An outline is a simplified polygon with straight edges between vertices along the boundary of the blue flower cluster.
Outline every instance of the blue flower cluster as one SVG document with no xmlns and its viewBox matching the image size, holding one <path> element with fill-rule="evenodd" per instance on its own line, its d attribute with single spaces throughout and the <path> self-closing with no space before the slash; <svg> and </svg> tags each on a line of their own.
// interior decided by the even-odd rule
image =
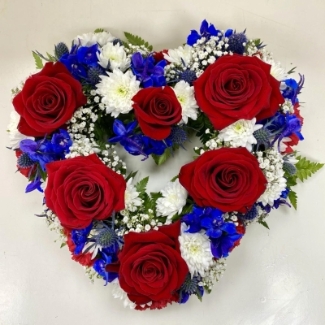
<svg viewBox="0 0 325 325">
<path fill-rule="evenodd" d="M 64 64 L 73 76 L 79 81 L 84 84 L 89 84 L 93 86 L 99 82 L 99 76 L 105 73 L 105 70 L 98 64 L 97 53 L 99 52 L 98 45 L 96 44 L 88 47 L 82 46 L 74 45 L 71 49 L 69 53 L 63 54 L 59 59 L 60 62 Z"/>
<path fill-rule="evenodd" d="M 207 207 L 203 208 L 196 206 L 194 206 L 191 213 L 187 214 L 182 217 L 182 221 L 186 223 L 190 228 L 186 232 L 192 233 L 196 233 L 204 229 L 211 242 L 211 249 L 212 253 L 215 258 L 227 257 L 228 256 L 236 241 L 242 238 L 243 235 L 237 232 L 236 226 L 231 222 L 225 222 L 222 216 L 223 213 L 219 210 L 215 208 Z"/>
<path fill-rule="evenodd" d="M 46 172 L 46 164 L 55 161 L 65 159 L 65 155 L 69 152 L 69 149 L 72 144 L 72 141 L 67 131 L 59 128 L 59 131 L 55 133 L 50 137 L 45 137 L 41 139 L 37 140 L 25 139 L 20 142 L 20 149 L 23 153 L 29 160 L 41 168 L 36 168 L 36 173 L 33 177 L 32 182 L 28 184 L 26 188 L 26 193 L 37 189 L 42 192 L 41 186 L 42 182 L 42 172 Z"/>
<path fill-rule="evenodd" d="M 99 222 L 90 224 L 89 226 L 83 229 L 72 230 L 71 234 L 71 238 L 76 247 L 73 253 L 77 255 L 82 253 L 86 253 L 93 249 L 98 249 L 93 267 L 96 272 L 105 279 L 106 283 L 113 281 L 117 277 L 117 273 L 106 271 L 106 266 L 117 261 L 117 254 L 123 242 L 122 238 L 117 235 L 113 226 L 113 222 L 109 225 L 107 220 L 106 222 Z M 86 244 L 88 244 L 86 249 L 84 249 Z"/>
<path fill-rule="evenodd" d="M 166 149 L 171 147 L 173 143 L 171 139 L 169 138 L 160 141 L 152 139 L 140 133 L 136 133 L 135 130 L 139 122 L 135 121 L 131 122 L 126 125 L 125 126 L 121 120 L 115 119 L 113 125 L 113 132 L 117 135 L 107 140 L 112 143 L 120 143 L 124 147 L 126 151 L 133 155 L 142 155 L 147 159 L 149 155 L 153 154 L 158 155 L 162 155 Z"/>
</svg>

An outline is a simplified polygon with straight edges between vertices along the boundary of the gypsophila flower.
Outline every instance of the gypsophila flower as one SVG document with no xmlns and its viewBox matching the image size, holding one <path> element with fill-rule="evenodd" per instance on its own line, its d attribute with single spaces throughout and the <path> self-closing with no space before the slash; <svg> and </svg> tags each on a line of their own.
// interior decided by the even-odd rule
<svg viewBox="0 0 325 325">
<path fill-rule="evenodd" d="M 125 205 L 126 209 L 132 212 L 136 211 L 138 207 L 142 205 L 143 201 L 142 200 L 139 196 L 139 192 L 137 192 L 135 186 L 132 184 L 133 178 L 131 178 L 127 181 L 127 185 L 125 193 Z"/>
<path fill-rule="evenodd" d="M 164 189 L 161 190 L 162 197 L 157 200 L 156 204 L 157 216 L 165 216 L 170 220 L 176 213 L 180 214 L 183 208 L 186 203 L 187 196 L 187 192 L 184 187 L 180 184 L 178 178 L 174 182 L 170 182 L 166 185 Z"/>
<path fill-rule="evenodd" d="M 207 271 L 205 276 L 202 279 L 202 285 L 208 289 L 208 291 L 211 291 L 213 287 L 220 279 L 225 271 L 226 267 L 225 259 L 221 258 L 216 260 L 214 259 L 211 266 Z"/>
<path fill-rule="evenodd" d="M 260 202 L 264 205 L 270 204 L 269 205 L 273 206 L 274 201 L 280 197 L 282 192 L 286 189 L 286 185 L 287 181 L 284 176 L 283 165 L 283 159 L 280 153 L 275 149 L 271 148 L 270 150 L 266 151 L 264 156 L 262 152 L 257 152 L 257 154 L 259 165 L 263 172 L 268 182 L 267 187 L 265 191 L 258 200 L 257 202 Z"/>
<path fill-rule="evenodd" d="M 182 232 L 179 237 L 180 249 L 182 257 L 186 262 L 188 266 L 190 272 L 193 276 L 198 273 L 202 276 L 204 276 L 207 270 L 212 266 L 213 262 L 213 256 L 211 252 L 211 244 L 209 239 L 207 235 L 203 231 L 195 233 L 187 233 L 186 231 L 188 227 L 184 222 L 182 225 Z"/>
<path fill-rule="evenodd" d="M 186 125 L 188 122 L 188 118 L 190 118 L 194 120 L 196 120 L 198 115 L 198 106 L 194 96 L 194 87 L 189 85 L 188 83 L 182 80 L 183 81 L 180 81 L 175 85 L 173 89 L 179 102 L 180 102 L 182 109 L 182 120 Z"/>
<path fill-rule="evenodd" d="M 253 133 L 264 126 L 261 124 L 256 124 L 256 118 L 255 118 L 251 120 L 245 120 L 243 119 L 239 120 L 225 128 L 220 131 L 218 138 L 223 141 L 231 147 L 235 148 L 240 147 L 246 147 L 247 150 L 252 151 L 252 145 L 257 143 Z"/>
<path fill-rule="evenodd" d="M 112 72 L 108 72 L 108 76 L 100 76 L 101 80 L 99 84 L 96 85 L 97 89 L 96 92 L 102 97 L 101 102 L 104 106 L 107 114 L 111 114 L 115 118 L 119 116 L 119 114 L 125 114 L 132 110 L 133 101 L 132 100 L 133 96 L 138 92 L 140 82 L 136 80 L 136 78 L 130 70 L 125 73 L 117 69 Z"/>
</svg>

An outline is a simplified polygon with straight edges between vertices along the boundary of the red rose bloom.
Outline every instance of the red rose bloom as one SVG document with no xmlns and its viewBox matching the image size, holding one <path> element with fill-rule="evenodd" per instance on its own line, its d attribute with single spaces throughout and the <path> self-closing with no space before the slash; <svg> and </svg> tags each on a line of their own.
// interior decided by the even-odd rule
<svg viewBox="0 0 325 325">
<path fill-rule="evenodd" d="M 118 257 L 118 263 L 107 265 L 107 271 L 118 273 L 120 286 L 128 295 L 129 299 L 139 306 L 137 309 L 143 309 L 140 305 L 151 303 L 158 308 L 164 307 L 168 302 L 177 301 L 178 297 L 177 291 L 183 283 L 189 271 L 186 263 L 181 256 L 179 248 L 178 237 L 180 233 L 180 221 L 170 225 L 159 227 L 158 231 L 154 230 L 143 233 L 130 232 L 124 236 L 124 246 Z"/>
<path fill-rule="evenodd" d="M 94 154 L 84 157 L 78 157 L 61 161 L 52 162 L 46 165 L 48 176 L 48 183 L 45 192 L 45 198 L 46 204 L 58 217 L 62 225 L 67 228 L 80 229 L 87 227 L 93 220 L 102 220 L 110 217 L 113 211 L 119 211 L 124 209 L 124 196 L 126 187 L 126 183 L 123 177 L 104 165 L 97 156 Z"/>
<path fill-rule="evenodd" d="M 217 150 L 208 151 L 192 162 L 182 167 L 180 171 L 179 178 L 180 183 L 184 186 L 197 205 L 201 207 L 212 207 L 217 208 L 224 212 L 235 211 L 239 211 L 244 212 L 251 207 L 266 189 L 267 180 L 259 167 L 257 159 L 249 152 L 244 148 L 222 148 Z"/>
<path fill-rule="evenodd" d="M 73 78 L 71 74 L 63 64 L 59 62 L 56 63 L 48 62 L 40 72 L 33 75 L 27 79 L 21 92 L 17 94 L 13 100 L 13 104 L 16 110 L 21 116 L 18 126 L 18 130 L 23 134 L 36 137 L 51 133 L 66 123 L 72 116 L 75 110 L 86 103 L 87 99 L 83 93 L 81 85 L 77 80 Z"/>
<path fill-rule="evenodd" d="M 210 65 L 198 79 L 194 83 L 195 94 L 198 105 L 207 116 L 215 128 L 215 129 L 220 130 L 241 119 L 251 120 L 255 117 L 260 120 L 273 116 L 280 106 L 284 101 L 279 88 L 281 83 L 270 75 L 270 66 L 256 57 L 252 57 L 235 55 L 229 56 L 220 57 L 215 63 Z"/>
<path fill-rule="evenodd" d="M 176 124 L 181 120 L 182 114 L 182 108 L 174 92 L 171 87 L 167 86 L 161 88 L 151 87 L 140 90 L 132 99 L 134 103 L 133 106 L 136 118 L 143 133 L 149 137 L 156 140 L 162 140 L 166 138 L 170 135 L 172 126 Z"/>
</svg>

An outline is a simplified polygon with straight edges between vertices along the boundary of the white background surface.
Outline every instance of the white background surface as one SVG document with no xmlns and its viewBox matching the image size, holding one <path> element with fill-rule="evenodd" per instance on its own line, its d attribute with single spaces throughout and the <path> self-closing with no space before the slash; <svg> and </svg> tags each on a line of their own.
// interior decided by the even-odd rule
<svg viewBox="0 0 325 325">
<path fill-rule="evenodd" d="M 4 147 L 8 144 L 5 131 L 11 109 L 10 90 L 33 71 L 34 65 L 30 50 L 53 51 L 53 44 L 63 40 L 69 43 L 74 36 L 103 26 L 119 37 L 124 30 L 141 35 L 154 45 L 155 49 L 177 46 L 185 41 L 190 29 L 198 29 L 201 21 L 206 18 L 220 29 L 231 27 L 240 31 L 247 28 L 248 37 L 260 37 L 279 60 L 289 69 L 294 65 L 306 76 L 306 86 L 300 99 L 304 102 L 302 113 L 305 118 L 303 133 L 306 139 L 298 149 L 312 159 L 325 162 L 325 106 L 325 2 L 321 0 L 227 0 L 186 0 L 133 0 L 0 0 L 0 83 L 1 177 L 0 198 L 1 202 L 0 247 L 0 325 L 109 324 L 163 324 L 282 325 L 325 325 L 325 245 L 324 241 L 325 227 L 324 203 L 325 171 L 320 172 L 302 186 L 298 186 L 299 208 L 298 212 L 284 208 L 274 212 L 268 220 L 270 231 L 259 225 L 251 226 L 239 247 L 230 256 L 226 273 L 211 295 L 206 295 L 201 303 L 193 296 L 187 305 L 173 305 L 161 311 L 134 312 L 123 308 L 121 302 L 112 298 L 109 287 L 104 287 L 100 281 L 93 285 L 87 279 L 81 266 L 71 260 L 67 249 L 60 249 L 58 244 L 54 243 L 55 235 L 48 230 L 45 222 L 33 215 L 42 211 L 40 193 L 24 194 L 26 180 L 15 171 L 15 155 Z M 171 173 L 169 164 L 159 175 L 152 187 L 157 187 L 165 172 Z"/>
</svg>

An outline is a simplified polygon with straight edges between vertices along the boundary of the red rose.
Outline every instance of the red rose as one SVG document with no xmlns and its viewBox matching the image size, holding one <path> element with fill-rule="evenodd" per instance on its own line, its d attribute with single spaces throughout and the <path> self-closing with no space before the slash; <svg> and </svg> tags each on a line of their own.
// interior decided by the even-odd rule
<svg viewBox="0 0 325 325">
<path fill-rule="evenodd" d="M 180 252 L 178 239 L 180 232 L 180 221 L 170 225 L 160 227 L 157 231 L 153 230 L 143 233 L 130 232 L 124 236 L 124 245 L 122 250 L 118 256 L 118 264 L 112 264 L 107 266 L 107 270 L 111 272 L 117 272 L 119 275 L 119 282 L 121 287 L 128 295 L 129 299 L 138 305 L 151 303 L 157 308 L 165 306 L 168 302 L 177 301 L 178 297 L 176 292 L 182 285 L 189 271 L 186 263 L 181 256 Z M 137 309 L 141 309 L 140 305 Z"/>
<path fill-rule="evenodd" d="M 215 63 L 210 65 L 198 79 L 194 83 L 195 94 L 198 105 L 211 121 L 216 130 L 220 130 L 241 119 L 251 120 L 255 117 L 260 120 L 273 116 L 284 101 L 279 88 L 281 83 L 270 75 L 270 66 L 256 57 L 252 57 L 235 55 L 229 56 L 220 57 Z"/>
<path fill-rule="evenodd" d="M 33 75 L 27 79 L 21 92 L 17 94 L 13 100 L 13 104 L 16 110 L 21 116 L 18 126 L 18 130 L 23 134 L 36 137 L 51 133 L 66 123 L 72 116 L 75 110 L 86 103 L 87 99 L 83 93 L 81 85 L 77 80 L 73 78 L 71 74 L 63 64 L 59 62 L 56 63 L 48 62 L 40 72 Z"/>
<path fill-rule="evenodd" d="M 154 52 L 153 55 L 154 59 L 156 63 L 161 62 L 159 61 L 164 60 L 164 54 L 168 54 L 168 50 L 167 49 L 163 49 L 165 50 L 162 50 L 158 52 Z M 168 60 L 167 63 L 168 64 L 169 64 Z"/>
<path fill-rule="evenodd" d="M 133 106 L 136 118 L 143 133 L 149 137 L 156 140 L 162 140 L 168 137 L 171 132 L 171 127 L 179 122 L 182 116 L 182 108 L 174 92 L 171 87 L 167 86 L 160 88 L 151 87 L 140 90 L 132 99 L 134 103 Z"/>
<path fill-rule="evenodd" d="M 266 189 L 267 180 L 259 167 L 257 159 L 249 152 L 244 148 L 223 148 L 216 150 L 208 151 L 192 162 L 182 167 L 180 171 L 179 178 L 180 183 L 184 186 L 197 205 L 201 207 L 212 207 L 217 208 L 224 212 L 235 211 L 246 211 L 251 207 Z"/>
<path fill-rule="evenodd" d="M 94 154 L 86 157 L 78 157 L 61 161 L 52 162 L 46 165 L 48 176 L 48 183 L 45 192 L 45 198 L 46 204 L 58 217 L 62 225 L 68 228 L 81 229 L 86 227 L 94 220 L 100 220 L 107 219 L 115 211 L 119 211 L 124 209 L 124 196 L 126 187 L 126 183 L 123 177 L 104 165 L 97 156 Z"/>
</svg>

